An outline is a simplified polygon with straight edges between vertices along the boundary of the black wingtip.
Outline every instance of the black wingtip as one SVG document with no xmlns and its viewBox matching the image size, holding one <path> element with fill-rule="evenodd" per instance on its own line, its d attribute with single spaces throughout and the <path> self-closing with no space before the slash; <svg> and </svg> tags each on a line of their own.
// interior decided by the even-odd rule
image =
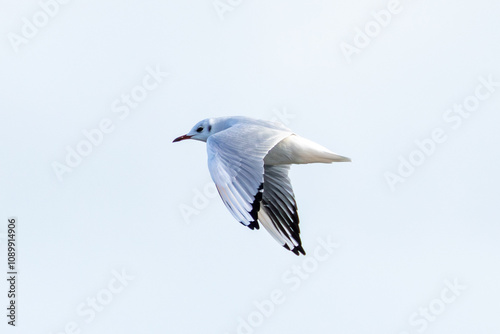
<svg viewBox="0 0 500 334">
<path fill-rule="evenodd" d="M 251 221 L 249 225 L 246 225 L 252 230 L 257 229 L 258 231 L 260 227 L 257 221 L 252 221 L 252 223 Z"/>
<path fill-rule="evenodd" d="M 288 250 L 293 252 L 295 255 L 300 256 L 300 254 L 305 255 L 307 254 L 301 245 L 295 247 L 291 250 L 289 246 L 286 243 L 283 247 Z"/>
<path fill-rule="evenodd" d="M 252 208 L 250 212 L 249 212 L 252 218 L 256 221 L 258 220 L 258 213 L 260 209 L 260 205 L 262 200 L 263 192 L 263 183 L 261 183 L 258 188 L 257 192 L 254 197 L 254 200 L 252 204 Z"/>
</svg>

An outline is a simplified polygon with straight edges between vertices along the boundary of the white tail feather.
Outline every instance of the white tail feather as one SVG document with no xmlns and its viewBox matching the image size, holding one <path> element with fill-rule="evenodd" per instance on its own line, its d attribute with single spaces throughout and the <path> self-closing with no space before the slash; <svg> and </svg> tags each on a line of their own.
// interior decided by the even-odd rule
<svg viewBox="0 0 500 334">
<path fill-rule="evenodd" d="M 350 158 L 339 155 L 316 143 L 305 138 L 295 135 L 291 135 L 281 141 L 269 151 L 264 159 L 264 163 L 269 165 L 290 164 L 326 163 L 339 162 L 351 162 Z"/>
</svg>

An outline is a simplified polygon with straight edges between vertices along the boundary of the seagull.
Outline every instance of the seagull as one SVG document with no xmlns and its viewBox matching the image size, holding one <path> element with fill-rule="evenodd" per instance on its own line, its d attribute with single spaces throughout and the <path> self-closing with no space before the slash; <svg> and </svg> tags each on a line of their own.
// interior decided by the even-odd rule
<svg viewBox="0 0 500 334">
<path fill-rule="evenodd" d="M 297 255 L 306 254 L 300 239 L 299 220 L 294 194 L 288 174 L 291 164 L 350 162 L 349 158 L 339 155 L 316 143 L 297 135 L 281 123 L 261 120 L 239 116 L 204 119 L 196 124 L 187 134 L 175 138 L 173 142 L 191 139 L 206 142 L 207 148 L 209 172 L 222 200 L 235 219 L 252 230 L 259 229 L 259 222 L 280 245 Z"/>
</svg>

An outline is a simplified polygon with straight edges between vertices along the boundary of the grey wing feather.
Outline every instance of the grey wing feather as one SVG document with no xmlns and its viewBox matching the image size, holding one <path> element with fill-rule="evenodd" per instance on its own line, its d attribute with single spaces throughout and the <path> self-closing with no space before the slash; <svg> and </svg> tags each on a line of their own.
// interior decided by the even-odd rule
<svg viewBox="0 0 500 334">
<path fill-rule="evenodd" d="M 278 142 L 292 133 L 290 132 L 268 128 L 262 128 L 262 126 L 249 124 L 242 124 L 233 126 L 209 137 L 207 141 L 208 165 L 211 176 L 225 205 L 236 219 L 244 225 L 252 229 L 260 227 L 257 222 L 263 192 L 264 174 L 264 157 Z"/>
<path fill-rule="evenodd" d="M 305 255 L 305 252 L 301 244 L 299 224 L 299 219 L 297 211 L 297 206 L 288 173 L 290 165 L 264 165 L 264 181 L 262 202 L 258 216 L 259 220 L 269 233 L 281 244 L 286 248 L 298 255 L 301 253 Z"/>
</svg>

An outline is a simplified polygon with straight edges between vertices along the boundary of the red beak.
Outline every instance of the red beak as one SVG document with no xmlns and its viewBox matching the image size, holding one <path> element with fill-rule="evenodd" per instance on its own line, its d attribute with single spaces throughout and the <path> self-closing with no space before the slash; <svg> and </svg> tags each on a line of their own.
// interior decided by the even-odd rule
<svg viewBox="0 0 500 334">
<path fill-rule="evenodd" d="M 189 139 L 193 136 L 185 135 L 181 135 L 183 136 L 180 136 L 174 139 L 173 142 L 178 142 L 184 140 Z"/>
</svg>

